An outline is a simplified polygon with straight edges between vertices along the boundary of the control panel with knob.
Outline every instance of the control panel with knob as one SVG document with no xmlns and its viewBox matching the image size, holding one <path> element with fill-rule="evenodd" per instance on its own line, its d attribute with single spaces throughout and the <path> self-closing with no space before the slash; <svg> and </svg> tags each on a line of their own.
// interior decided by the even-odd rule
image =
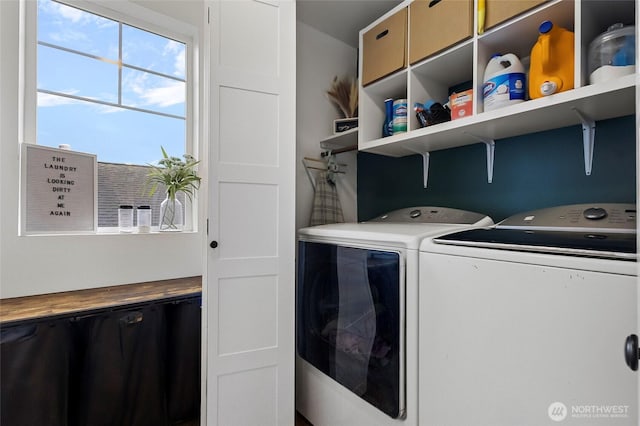
<svg viewBox="0 0 640 426">
<path fill-rule="evenodd" d="M 506 229 L 518 229 L 541 230 L 546 229 L 556 231 L 572 231 L 615 232 L 636 233 L 636 204 L 614 203 L 604 203 L 602 204 L 580 204 L 552 207 L 515 214 L 499 223 L 496 227 Z"/>
</svg>

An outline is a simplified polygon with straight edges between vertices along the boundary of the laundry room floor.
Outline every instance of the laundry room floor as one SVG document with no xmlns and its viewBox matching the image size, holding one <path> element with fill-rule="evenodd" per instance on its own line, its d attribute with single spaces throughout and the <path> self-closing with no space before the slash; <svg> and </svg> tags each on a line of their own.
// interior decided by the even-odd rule
<svg viewBox="0 0 640 426">
<path fill-rule="evenodd" d="M 296 411 L 295 418 L 295 426 L 312 426 L 312 424 L 305 419 L 301 414 Z"/>
</svg>

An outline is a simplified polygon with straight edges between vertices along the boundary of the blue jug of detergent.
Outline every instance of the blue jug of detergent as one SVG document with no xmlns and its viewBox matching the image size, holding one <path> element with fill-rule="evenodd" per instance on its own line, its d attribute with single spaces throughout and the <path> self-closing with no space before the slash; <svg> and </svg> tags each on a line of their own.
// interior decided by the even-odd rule
<svg viewBox="0 0 640 426">
<path fill-rule="evenodd" d="M 389 98 L 384 101 L 385 103 L 385 117 L 382 128 L 382 136 L 384 137 L 393 136 L 393 104 L 394 100 L 391 98 Z"/>
<path fill-rule="evenodd" d="M 516 54 L 509 53 L 504 55 L 497 54 L 493 55 L 486 67 L 484 75 L 483 94 L 484 111 L 488 111 L 505 106 L 525 101 L 526 90 L 525 69 Z"/>
</svg>

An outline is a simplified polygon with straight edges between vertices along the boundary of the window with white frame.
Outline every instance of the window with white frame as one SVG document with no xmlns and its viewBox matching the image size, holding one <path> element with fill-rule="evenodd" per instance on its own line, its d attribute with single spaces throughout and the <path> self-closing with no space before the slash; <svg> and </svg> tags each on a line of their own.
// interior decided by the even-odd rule
<svg viewBox="0 0 640 426">
<path fill-rule="evenodd" d="M 117 227 L 117 209 L 120 204 L 151 205 L 156 225 L 160 203 L 165 196 L 160 190 L 151 198 L 145 188 L 148 166 L 162 157 L 161 146 L 172 156 L 181 157 L 186 153 L 193 153 L 193 135 L 190 103 L 192 99 L 190 38 L 119 12 L 102 8 L 99 3 L 64 2 L 52 0 L 37 0 L 36 27 L 35 55 L 36 63 L 32 99 L 34 109 L 32 143 L 54 147 L 68 145 L 71 150 L 95 154 L 98 162 L 98 227 Z"/>
</svg>

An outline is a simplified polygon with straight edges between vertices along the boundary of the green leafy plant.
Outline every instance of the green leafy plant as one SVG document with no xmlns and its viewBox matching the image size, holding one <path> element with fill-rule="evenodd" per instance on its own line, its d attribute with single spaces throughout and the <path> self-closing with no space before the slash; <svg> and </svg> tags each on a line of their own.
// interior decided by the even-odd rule
<svg viewBox="0 0 640 426">
<path fill-rule="evenodd" d="M 197 176 L 195 168 L 199 162 L 192 156 L 188 154 L 183 155 L 184 160 L 177 157 L 169 156 L 162 146 L 161 147 L 163 158 L 158 161 L 158 165 L 148 165 L 152 168 L 147 175 L 147 185 L 151 185 L 149 192 L 150 197 L 157 191 L 159 185 L 163 185 L 166 189 L 169 200 L 175 201 L 177 192 L 183 191 L 191 201 L 197 189 L 199 189 L 201 178 Z"/>
</svg>

